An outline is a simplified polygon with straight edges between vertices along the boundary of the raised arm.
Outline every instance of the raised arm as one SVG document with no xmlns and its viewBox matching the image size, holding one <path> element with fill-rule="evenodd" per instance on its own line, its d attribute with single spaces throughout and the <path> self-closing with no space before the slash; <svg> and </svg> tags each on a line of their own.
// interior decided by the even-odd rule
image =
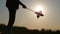
<svg viewBox="0 0 60 34">
<path fill-rule="evenodd" d="M 24 8 L 27 8 L 26 5 L 25 5 L 20 1 L 17 2 Z"/>
</svg>

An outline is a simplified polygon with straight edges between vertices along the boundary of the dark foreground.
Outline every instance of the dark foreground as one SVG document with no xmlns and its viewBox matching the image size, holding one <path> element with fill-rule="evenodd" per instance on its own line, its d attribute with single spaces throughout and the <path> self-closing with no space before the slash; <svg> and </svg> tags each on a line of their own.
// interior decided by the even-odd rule
<svg viewBox="0 0 60 34">
<path fill-rule="evenodd" d="M 60 30 L 56 30 L 56 31 L 49 30 L 41 29 L 40 31 L 38 30 L 30 30 L 24 27 L 19 27 L 16 26 L 12 27 L 12 32 L 10 33 L 15 34 L 60 34 Z M 0 24 L 0 34 L 5 33 L 3 32 L 7 32 L 5 31 L 6 27 L 4 24 Z"/>
</svg>

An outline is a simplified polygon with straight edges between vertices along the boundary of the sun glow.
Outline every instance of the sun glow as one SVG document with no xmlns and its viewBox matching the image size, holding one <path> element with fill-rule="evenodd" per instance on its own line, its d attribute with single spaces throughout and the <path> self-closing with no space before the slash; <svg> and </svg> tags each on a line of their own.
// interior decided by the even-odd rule
<svg viewBox="0 0 60 34">
<path fill-rule="evenodd" d="M 42 11 L 44 11 L 44 8 L 41 6 L 37 6 L 33 9 L 37 12 Z"/>
</svg>

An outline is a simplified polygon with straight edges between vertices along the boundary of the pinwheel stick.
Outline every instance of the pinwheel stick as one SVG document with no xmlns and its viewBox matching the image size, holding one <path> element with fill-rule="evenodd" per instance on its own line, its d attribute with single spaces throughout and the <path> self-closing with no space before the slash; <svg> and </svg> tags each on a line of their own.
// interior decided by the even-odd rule
<svg viewBox="0 0 60 34">
<path fill-rule="evenodd" d="M 29 10 L 33 12 L 36 12 L 34 10 L 27 8 L 27 10 Z"/>
</svg>

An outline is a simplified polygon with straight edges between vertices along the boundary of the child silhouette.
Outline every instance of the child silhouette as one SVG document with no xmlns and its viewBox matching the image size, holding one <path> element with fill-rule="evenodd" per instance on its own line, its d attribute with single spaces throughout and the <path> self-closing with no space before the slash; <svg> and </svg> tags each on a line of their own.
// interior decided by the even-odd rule
<svg viewBox="0 0 60 34">
<path fill-rule="evenodd" d="M 26 9 L 27 8 L 21 1 L 17 0 L 7 0 L 6 5 L 7 9 L 8 7 L 9 13 L 9 19 L 7 27 L 8 34 L 11 34 L 9 32 L 11 31 L 11 27 L 12 27 L 15 21 L 16 10 L 19 9 L 19 4 L 24 8 Z"/>
</svg>

